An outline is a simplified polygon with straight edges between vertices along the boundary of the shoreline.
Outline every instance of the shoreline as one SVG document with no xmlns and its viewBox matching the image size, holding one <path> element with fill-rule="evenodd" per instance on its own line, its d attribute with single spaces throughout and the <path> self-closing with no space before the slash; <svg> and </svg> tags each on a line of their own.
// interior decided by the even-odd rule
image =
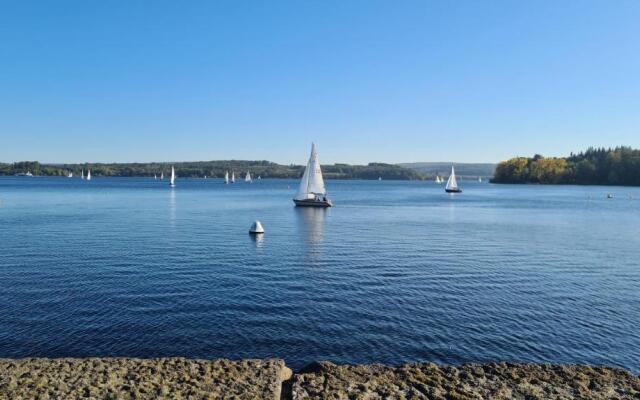
<svg viewBox="0 0 640 400">
<path fill-rule="evenodd" d="M 391 366 L 380 364 L 339 365 L 324 361 L 312 363 L 294 373 L 281 359 L 212 360 L 173 358 L 138 359 L 134 358 L 24 358 L 20 359 L 0 359 L 0 398 L 50 398 L 153 399 L 157 398 L 256 399 L 365 399 L 470 399 L 480 398 L 503 399 L 564 399 L 579 398 L 602 399 L 629 399 L 640 398 L 640 377 L 619 368 L 584 365 L 524 364 L 508 363 L 470 363 L 457 366 L 438 365 L 426 362 Z"/>
</svg>

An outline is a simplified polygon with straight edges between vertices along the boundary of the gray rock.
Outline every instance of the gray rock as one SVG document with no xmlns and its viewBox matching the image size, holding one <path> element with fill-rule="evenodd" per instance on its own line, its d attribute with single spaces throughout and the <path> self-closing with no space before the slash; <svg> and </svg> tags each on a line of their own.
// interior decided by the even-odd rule
<svg viewBox="0 0 640 400">
<path fill-rule="evenodd" d="M 396 367 L 380 365 L 338 365 L 328 362 L 316 362 L 304 368 L 293 377 L 291 392 L 293 400 L 312 399 L 361 399 L 371 400 L 394 399 L 517 399 L 527 400 L 540 399 L 640 399 L 640 378 L 622 370 L 610 368 L 566 365 L 543 365 L 498 363 L 486 364 L 466 364 L 459 367 L 441 366 L 430 363 L 414 363 Z"/>
<path fill-rule="evenodd" d="M 67 399 L 91 398 L 96 399 L 262 399 L 274 400 L 280 399 L 282 381 L 291 377 L 291 371 L 282 360 L 190 360 L 181 358 L 139 359 L 117 358 L 52 359 L 33 358 L 16 360 L 0 359 L 0 399 L 32 399 L 36 398 Z"/>
</svg>

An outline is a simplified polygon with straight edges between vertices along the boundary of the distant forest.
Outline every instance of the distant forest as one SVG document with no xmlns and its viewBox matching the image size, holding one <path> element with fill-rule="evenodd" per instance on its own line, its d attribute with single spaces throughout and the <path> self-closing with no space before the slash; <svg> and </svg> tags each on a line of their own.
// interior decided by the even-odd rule
<svg viewBox="0 0 640 400">
<path fill-rule="evenodd" d="M 465 178 L 492 177 L 497 164 L 487 163 L 462 163 L 440 162 L 416 162 L 412 163 L 401 163 L 397 165 L 415 170 L 430 177 L 434 177 L 438 175 L 442 177 L 446 177 L 449 175 L 452 164 L 455 168 L 456 176 L 460 178 Z"/>
<path fill-rule="evenodd" d="M 90 168 L 93 176 L 119 177 L 152 177 L 163 173 L 167 176 L 170 172 L 171 166 L 174 166 L 179 177 L 222 177 L 227 170 L 230 174 L 233 170 L 237 177 L 242 176 L 249 170 L 254 177 L 260 176 L 264 178 L 300 178 L 304 170 L 304 166 L 294 165 L 282 165 L 267 161 L 252 161 L 231 160 L 223 161 L 160 163 L 126 163 L 42 164 L 38 162 L 26 161 L 9 164 L 0 164 L 0 175 L 12 175 L 29 172 L 37 176 L 65 176 L 70 172 L 79 177 L 82 170 L 86 171 Z M 429 178 L 420 172 L 397 165 L 380 163 L 370 163 L 366 165 L 335 164 L 322 166 L 324 177 L 328 179 L 376 179 L 380 177 L 385 180 L 423 180 Z"/>
<path fill-rule="evenodd" d="M 498 164 L 492 183 L 530 183 L 553 184 L 583 184 L 606 185 L 640 186 L 640 150 L 636 150 L 629 147 L 618 147 L 614 149 L 596 148 L 590 148 L 586 151 L 563 158 L 546 158 L 540 155 L 536 155 L 532 158 L 521 157 L 513 158 Z"/>
</svg>

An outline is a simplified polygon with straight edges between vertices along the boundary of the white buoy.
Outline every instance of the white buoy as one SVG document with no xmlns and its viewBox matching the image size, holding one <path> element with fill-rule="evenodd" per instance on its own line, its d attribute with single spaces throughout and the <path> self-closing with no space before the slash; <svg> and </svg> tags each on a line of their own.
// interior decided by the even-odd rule
<svg viewBox="0 0 640 400">
<path fill-rule="evenodd" d="M 252 234 L 262 234 L 264 233 L 264 229 L 260 221 L 258 220 L 256 220 L 251 226 L 249 233 Z"/>
</svg>

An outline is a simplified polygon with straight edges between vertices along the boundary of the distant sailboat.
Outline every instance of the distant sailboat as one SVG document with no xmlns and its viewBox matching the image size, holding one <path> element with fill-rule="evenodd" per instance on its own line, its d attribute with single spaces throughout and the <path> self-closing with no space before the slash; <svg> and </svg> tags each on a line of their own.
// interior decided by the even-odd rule
<svg viewBox="0 0 640 400">
<path fill-rule="evenodd" d="M 252 182 L 252 179 L 249 171 L 247 171 L 247 173 L 245 177 L 245 182 L 250 183 Z"/>
<path fill-rule="evenodd" d="M 232 171 L 231 180 L 230 182 L 233 183 L 235 183 L 235 172 Z"/>
<path fill-rule="evenodd" d="M 154 180 L 157 180 L 157 174 L 154 174 Z"/>
<path fill-rule="evenodd" d="M 455 174 L 454 168 L 452 165 L 451 173 L 449 177 L 446 185 L 445 190 L 448 193 L 461 193 L 462 191 L 458 186 Z"/>
<path fill-rule="evenodd" d="M 260 175 L 256 178 L 259 180 L 261 180 L 262 179 Z"/>
<path fill-rule="evenodd" d="M 87 175 L 86 180 L 89 180 L 87 181 L 91 180 L 91 172 L 89 168 L 88 171 Z"/>
<path fill-rule="evenodd" d="M 332 203 L 326 196 L 326 189 L 324 183 L 318 156 L 316 151 L 315 144 L 312 143 L 311 154 L 300 183 L 299 189 L 297 195 L 293 200 L 296 206 L 325 207 L 331 207 Z"/>
<path fill-rule="evenodd" d="M 482 178 L 480 177 L 478 177 L 478 182 L 481 183 L 482 183 Z"/>
<path fill-rule="evenodd" d="M 69 171 L 67 176 L 68 178 L 72 178 L 73 177 L 73 173 L 70 171 Z"/>
<path fill-rule="evenodd" d="M 224 183 L 227 184 L 229 184 L 229 175 L 228 171 L 225 171 Z"/>
<path fill-rule="evenodd" d="M 164 178 L 163 170 L 161 173 L 160 180 L 163 180 Z"/>
<path fill-rule="evenodd" d="M 435 183 L 439 184 L 443 183 L 443 179 L 438 175 L 436 175 Z"/>
<path fill-rule="evenodd" d="M 81 173 L 81 179 L 84 180 L 85 178 L 84 174 L 84 170 L 82 168 Z"/>
<path fill-rule="evenodd" d="M 171 170 L 170 187 L 175 187 L 175 177 L 176 179 L 174 167 L 172 166 Z"/>
<path fill-rule="evenodd" d="M 382 181 L 382 177 L 379 176 L 378 181 Z"/>
</svg>

